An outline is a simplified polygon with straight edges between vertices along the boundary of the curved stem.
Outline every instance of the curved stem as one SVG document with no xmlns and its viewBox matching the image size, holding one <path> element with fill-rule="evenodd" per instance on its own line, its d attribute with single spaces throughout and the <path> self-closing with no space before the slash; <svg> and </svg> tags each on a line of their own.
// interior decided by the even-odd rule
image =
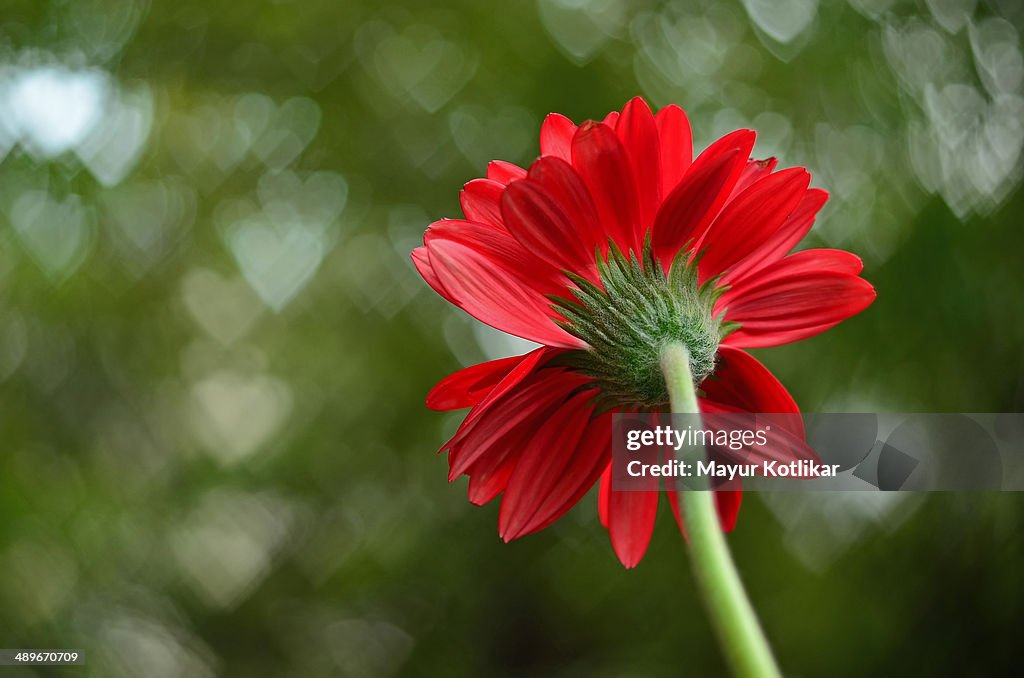
<svg viewBox="0 0 1024 678">
<path fill-rule="evenodd" d="M 685 523 L 693 568 L 709 614 L 730 665 L 737 676 L 752 677 L 779 677 L 780 672 L 769 645 L 744 589 L 719 523 L 713 491 L 682 490 L 678 492 L 681 515 Z M 669 391 L 672 413 L 699 415 L 699 408 L 689 363 L 689 352 L 682 343 L 670 343 L 661 350 L 661 367 Z"/>
</svg>

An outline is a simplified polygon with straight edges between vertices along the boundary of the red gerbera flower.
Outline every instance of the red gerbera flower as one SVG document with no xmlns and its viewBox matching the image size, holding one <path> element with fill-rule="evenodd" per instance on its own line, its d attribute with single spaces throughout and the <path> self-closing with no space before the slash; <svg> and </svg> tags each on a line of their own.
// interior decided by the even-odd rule
<svg viewBox="0 0 1024 678">
<path fill-rule="evenodd" d="M 539 134 L 541 155 L 527 170 L 499 160 L 489 164 L 486 178 L 469 181 L 460 196 L 465 219 L 435 221 L 412 256 L 419 272 L 438 294 L 490 326 L 544 345 L 530 353 L 468 367 L 441 381 L 428 396 L 427 405 L 437 411 L 472 407 L 456 434 L 441 448 L 448 451 L 450 480 L 468 474 L 470 501 L 481 506 L 502 494 L 498 533 L 506 541 L 537 531 L 557 520 L 599 480 L 599 513 L 622 565 L 633 568 L 642 558 L 653 531 L 659 493 L 610 490 L 611 413 L 618 410 L 658 410 L 669 402 L 659 363 L 659 350 L 668 341 L 686 343 L 702 412 L 799 412 L 782 383 L 743 348 L 780 345 L 816 335 L 866 308 L 876 296 L 873 287 L 859 276 L 862 261 L 846 251 L 815 249 L 788 254 L 807 232 L 828 194 L 809 185 L 810 175 L 803 167 L 775 171 L 776 159 L 750 160 L 755 132 L 742 129 L 722 137 L 692 161 L 691 131 L 685 112 L 673 104 L 654 114 L 639 97 L 603 120 L 576 126 L 561 114 L 548 115 Z M 740 492 L 717 492 L 721 523 L 727 531 L 734 525 L 740 502 Z"/>
</svg>

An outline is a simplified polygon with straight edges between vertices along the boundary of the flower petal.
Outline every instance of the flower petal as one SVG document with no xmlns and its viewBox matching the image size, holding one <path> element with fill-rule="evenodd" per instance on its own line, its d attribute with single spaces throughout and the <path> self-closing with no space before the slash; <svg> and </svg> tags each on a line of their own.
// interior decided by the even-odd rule
<svg viewBox="0 0 1024 678">
<path fill-rule="evenodd" d="M 742 411 L 756 413 L 799 413 L 799 409 L 792 397 L 778 379 L 759 361 L 747 352 L 729 345 L 719 346 L 718 361 L 714 373 L 699 386 L 705 393 L 704 399 L 734 407 Z"/>
<path fill-rule="evenodd" d="M 692 137 L 690 125 L 685 112 L 679 107 L 673 104 L 660 109 L 655 117 L 661 149 L 661 180 L 660 196 L 668 196 L 682 179 L 692 162 Z"/>
<path fill-rule="evenodd" d="M 572 140 L 577 127 L 569 118 L 557 113 L 552 113 L 547 116 L 542 124 L 540 134 L 540 150 L 542 156 L 553 156 L 570 163 L 572 155 L 571 149 Z"/>
<path fill-rule="evenodd" d="M 470 500 L 476 504 L 487 503 L 503 490 L 524 446 L 528 443 L 531 433 L 557 406 L 548 400 L 539 400 L 515 411 L 515 417 L 501 417 L 502 413 L 507 413 L 507 405 L 502 401 L 480 418 L 461 439 L 450 446 L 448 458 L 449 467 L 448 482 L 454 482 L 460 475 L 470 475 Z M 518 405 L 522 400 L 514 400 Z"/>
<path fill-rule="evenodd" d="M 598 513 L 601 524 L 606 528 L 608 527 L 609 502 L 611 489 L 611 477 L 612 469 L 610 463 L 602 473 L 600 480 L 598 498 Z"/>
<path fill-rule="evenodd" d="M 743 495 L 742 491 L 737 489 L 715 490 L 715 499 L 719 522 L 723 532 L 731 532 L 735 527 Z M 684 539 L 688 539 L 685 523 L 681 515 L 678 503 L 678 492 L 674 490 L 665 490 L 676 522 Z M 740 485 L 738 481 L 734 481 L 736 485 Z"/>
<path fill-rule="evenodd" d="M 483 506 L 496 498 L 505 488 L 518 460 L 512 455 L 508 455 L 497 463 L 481 469 L 471 474 L 468 485 L 467 496 L 472 505 Z"/>
<path fill-rule="evenodd" d="M 644 233 L 652 226 L 659 202 L 660 178 L 660 151 L 658 133 L 653 114 L 645 101 L 639 97 L 634 97 L 624 108 L 615 127 L 615 132 L 622 143 L 631 164 L 633 176 L 636 182 L 637 197 L 639 201 L 639 231 L 634 237 L 642 243 Z"/>
<path fill-rule="evenodd" d="M 541 424 L 521 455 L 504 492 L 499 517 L 499 533 L 506 542 L 542 528 L 561 515 L 567 499 L 579 489 L 579 482 L 589 480 L 592 485 L 598 474 L 591 476 L 593 463 L 586 449 L 581 460 L 587 468 L 576 468 L 575 462 L 580 442 L 590 421 L 592 393 L 582 392 L 574 396 Z"/>
<path fill-rule="evenodd" d="M 611 446 L 611 412 L 592 419 L 586 428 L 571 462 L 572 468 L 551 498 L 548 510 L 538 512 L 538 516 L 545 516 L 542 521 L 538 518 L 528 531 L 534 532 L 547 526 L 576 504 L 596 483 L 609 462 Z"/>
<path fill-rule="evenodd" d="M 724 295 L 726 311 L 726 320 L 740 323 L 741 327 L 724 340 L 731 345 L 741 347 L 757 347 L 779 345 L 812 336 L 866 308 L 876 296 L 873 286 L 862 278 L 831 270 L 808 270 L 803 267 L 804 261 L 798 261 L 793 270 L 766 270 L 760 272 L 754 284 L 738 286 Z M 785 265 L 789 257 L 778 263 Z"/>
<path fill-rule="evenodd" d="M 754 141 L 754 132 L 747 130 L 739 130 L 717 141 L 701 154 L 687 172 L 683 179 L 662 204 L 655 221 L 652 234 L 654 248 L 666 268 L 678 252 L 690 241 L 698 243 L 705 230 L 724 204 L 745 164 Z"/>
<path fill-rule="evenodd" d="M 712 428 L 721 423 L 726 428 L 733 428 L 738 422 L 733 418 L 715 418 L 714 414 L 755 413 L 759 423 L 770 424 L 775 430 L 767 436 L 767 442 L 760 447 L 749 447 L 734 454 L 727 450 L 722 451 L 725 456 L 746 463 L 759 463 L 763 460 L 791 461 L 795 459 L 814 459 L 814 453 L 804 444 L 805 430 L 798 406 L 782 383 L 758 360 L 745 351 L 723 344 L 719 349 L 718 363 L 713 375 L 700 385 L 705 394 L 700 400 L 701 411 L 711 416 L 707 417 L 708 425 Z"/>
<path fill-rule="evenodd" d="M 559 270 L 579 271 L 591 265 L 595 255 L 588 253 L 579 231 L 558 204 L 553 201 L 542 187 L 528 179 L 515 182 L 506 188 L 501 203 L 503 219 L 510 233 L 528 250 L 533 252 Z"/>
<path fill-rule="evenodd" d="M 765 176 L 728 203 L 718 217 L 708 229 L 700 246 L 704 253 L 699 263 L 701 282 L 721 273 L 756 249 L 775 233 L 796 207 L 806 191 L 811 176 L 802 168 L 792 168 Z"/>
<path fill-rule="evenodd" d="M 525 381 L 529 384 L 539 379 L 539 367 L 545 364 L 550 357 L 558 354 L 557 350 L 546 347 L 539 347 L 527 354 L 503 376 L 473 408 L 463 421 L 456 433 L 441 449 L 442 451 L 463 440 L 472 429 L 475 424 L 493 405 L 515 389 L 521 383 Z"/>
<path fill-rule="evenodd" d="M 763 160 L 749 160 L 741 173 L 733 190 L 731 199 L 737 196 L 758 181 L 767 176 L 773 171 L 777 164 L 777 158 L 771 157 Z"/>
<path fill-rule="evenodd" d="M 457 371 L 441 380 L 428 394 L 426 402 L 428 408 L 438 411 L 459 409 L 475 405 L 517 365 L 527 358 L 527 356 L 514 356 L 477 364 Z"/>
<path fill-rule="evenodd" d="M 639 563 L 646 551 L 653 533 L 657 511 L 658 498 L 660 493 L 656 488 L 648 491 L 618 491 L 612 490 L 609 483 L 607 490 L 607 519 L 609 535 L 613 549 L 624 567 L 631 569 Z M 606 489 L 602 483 L 602 490 Z"/>
<path fill-rule="evenodd" d="M 827 271 L 855 276 L 863 270 L 863 263 L 859 256 L 847 251 L 827 248 L 816 248 L 797 252 L 783 258 L 746 276 L 741 282 L 734 284 L 727 294 L 735 298 L 743 295 L 745 290 L 764 284 L 770 281 L 787 277 L 800 273 L 806 273 L 818 271 Z"/>
<path fill-rule="evenodd" d="M 597 210 L 604 233 L 615 241 L 623 251 L 633 250 L 639 252 L 639 218 L 635 184 L 627 155 L 619 140 L 608 126 L 590 121 L 581 126 L 575 134 L 572 146 L 573 166 L 586 185 Z"/>
<path fill-rule="evenodd" d="M 423 238 L 429 251 L 437 241 L 446 240 L 453 241 L 485 253 L 507 268 L 518 273 L 524 282 L 534 289 L 544 294 L 560 292 L 565 288 L 565 280 L 561 273 L 549 263 L 527 249 L 503 227 L 499 229 L 481 223 L 454 219 L 444 219 L 430 225 Z M 436 263 L 431 259 L 431 266 L 436 270 Z"/>
<path fill-rule="evenodd" d="M 764 433 L 764 438 L 750 443 L 737 442 L 721 443 L 712 443 L 707 446 L 707 458 L 727 464 L 733 463 L 760 467 L 766 462 L 777 462 L 783 465 L 802 460 L 817 463 L 822 463 L 816 452 L 807 444 L 802 417 L 799 413 L 791 414 L 782 413 L 754 414 L 740 411 L 732 406 L 724 405 L 705 399 L 702 403 L 703 426 L 714 434 L 715 438 L 729 436 L 736 431 L 750 430 L 756 427 Z M 712 486 L 716 489 L 736 489 L 736 478 L 732 481 L 716 482 Z"/>
<path fill-rule="evenodd" d="M 479 320 L 500 330 L 549 346 L 569 348 L 583 348 L 585 344 L 556 325 L 547 299 L 516 272 L 507 267 L 498 257 L 478 247 L 471 247 L 451 240 L 437 239 L 430 242 L 430 261 L 439 281 L 451 294 L 457 305 Z"/>
<path fill-rule="evenodd" d="M 417 270 L 427 283 L 433 289 L 443 298 L 451 303 L 455 303 L 451 295 L 440 282 L 430 262 L 428 248 L 425 246 L 421 246 L 414 249 L 411 255 L 414 265 Z"/>
<path fill-rule="evenodd" d="M 811 228 L 817 213 L 827 200 L 829 194 L 822 189 L 813 188 L 807 190 L 794 210 L 779 229 L 765 242 L 739 262 L 730 268 L 730 280 L 734 285 L 747 276 L 779 260 L 792 250 Z"/>
<path fill-rule="evenodd" d="M 512 163 L 499 160 L 494 160 L 489 163 L 486 172 L 487 178 L 498 182 L 503 185 L 507 185 L 516 180 L 521 179 L 526 175 L 526 170 Z"/>
<path fill-rule="evenodd" d="M 456 433 L 446 445 L 449 450 L 449 481 L 474 469 L 480 460 L 492 455 L 495 450 L 513 450 L 517 456 L 522 451 L 521 441 L 512 440 L 516 434 L 524 434 L 528 437 L 537 426 L 529 426 L 527 422 L 548 418 L 550 412 L 565 401 L 571 391 L 588 382 L 586 378 L 553 367 L 537 368 L 545 356 L 533 357 L 538 349 L 519 365 L 473 408 Z"/>
<path fill-rule="evenodd" d="M 720 523 L 724 532 L 730 532 L 734 529 L 742 501 L 743 491 L 731 490 L 722 490 L 715 493 L 716 504 L 718 511 Z"/>
<path fill-rule="evenodd" d="M 796 252 L 745 275 L 737 282 L 730 281 L 730 287 L 716 304 L 716 312 L 720 312 L 728 306 L 733 305 L 751 291 L 777 281 L 782 281 L 803 274 L 832 272 L 849 276 L 857 276 L 863 269 L 863 262 L 858 256 L 847 251 L 827 248 L 817 248 Z"/>
<path fill-rule="evenodd" d="M 467 220 L 502 228 L 504 227 L 501 217 L 500 204 L 501 196 L 505 186 L 497 181 L 486 179 L 474 179 L 466 184 L 460 195 L 460 203 L 464 214 Z"/>
<path fill-rule="evenodd" d="M 471 502 L 479 506 L 490 501 L 505 489 L 510 478 L 524 451 L 529 448 L 536 431 L 563 406 L 571 391 L 581 383 L 580 378 L 555 369 L 545 369 L 534 374 L 506 396 L 495 401 L 472 426 L 469 432 L 452 445 L 449 457 L 449 481 L 453 480 L 463 473 L 470 475 L 468 494 Z"/>
<path fill-rule="evenodd" d="M 596 270 L 595 252 L 600 248 L 602 253 L 606 251 L 608 242 L 607 237 L 603 231 L 593 202 L 585 184 L 569 163 L 555 157 L 542 157 L 532 164 L 528 173 L 528 180 L 542 188 L 550 199 L 555 202 L 566 216 L 581 240 L 588 268 Z M 575 271 L 583 276 L 585 271 Z"/>
</svg>

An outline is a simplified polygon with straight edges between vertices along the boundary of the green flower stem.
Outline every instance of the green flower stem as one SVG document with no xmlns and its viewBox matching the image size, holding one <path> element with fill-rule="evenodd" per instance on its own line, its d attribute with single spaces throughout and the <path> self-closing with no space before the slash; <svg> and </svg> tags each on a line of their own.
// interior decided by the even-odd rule
<svg viewBox="0 0 1024 678">
<path fill-rule="evenodd" d="M 737 677 L 777 677 L 781 675 L 769 645 L 744 589 L 720 526 L 713 491 L 684 490 L 678 493 L 681 514 L 685 522 L 693 567 L 706 607 L 728 660 Z M 666 345 L 661 352 L 661 366 L 670 397 L 672 413 L 700 414 L 690 366 L 689 352 L 683 343 L 674 342 Z"/>
</svg>

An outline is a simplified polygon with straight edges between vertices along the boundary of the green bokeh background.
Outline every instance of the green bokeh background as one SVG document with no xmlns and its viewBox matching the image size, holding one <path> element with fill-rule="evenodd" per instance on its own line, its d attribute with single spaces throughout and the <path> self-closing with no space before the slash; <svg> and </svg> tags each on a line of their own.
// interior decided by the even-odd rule
<svg viewBox="0 0 1024 678">
<path fill-rule="evenodd" d="M 431 220 L 459 215 L 458 190 L 494 157 L 528 165 L 546 112 L 597 119 L 639 93 L 656 107 L 675 102 L 689 111 L 699 148 L 737 126 L 760 130 L 756 156 L 778 155 L 781 166 L 806 165 L 832 197 L 806 244 L 847 248 L 861 255 L 879 298 L 866 312 L 822 336 L 758 353 L 807 411 L 1020 411 L 1024 405 L 1024 295 L 1021 172 L 1024 114 L 1020 3 L 887 0 L 663 3 L 608 0 L 422 3 L 6 0 L 0 13 L 0 480 L 0 647 L 84 648 L 88 665 L 51 673 L 104 676 L 719 675 L 725 668 L 696 596 L 684 546 L 664 505 L 648 556 L 633 572 L 618 566 L 590 495 L 552 528 L 505 546 L 496 536 L 497 504 L 473 508 L 435 451 L 462 417 L 426 411 L 423 396 L 439 378 L 467 364 L 526 350 L 444 304 L 416 275 L 407 256 Z M 730 544 L 787 675 L 997 675 L 1011 672 L 1024 622 L 1024 498 L 1013 494 L 747 497 Z M 59 73 L 46 96 L 25 99 L 25 77 Z M 95 94 L 93 119 L 75 129 L 74 115 Z M 47 670 L 0 668 L 2 675 L 50 675 Z"/>
</svg>

